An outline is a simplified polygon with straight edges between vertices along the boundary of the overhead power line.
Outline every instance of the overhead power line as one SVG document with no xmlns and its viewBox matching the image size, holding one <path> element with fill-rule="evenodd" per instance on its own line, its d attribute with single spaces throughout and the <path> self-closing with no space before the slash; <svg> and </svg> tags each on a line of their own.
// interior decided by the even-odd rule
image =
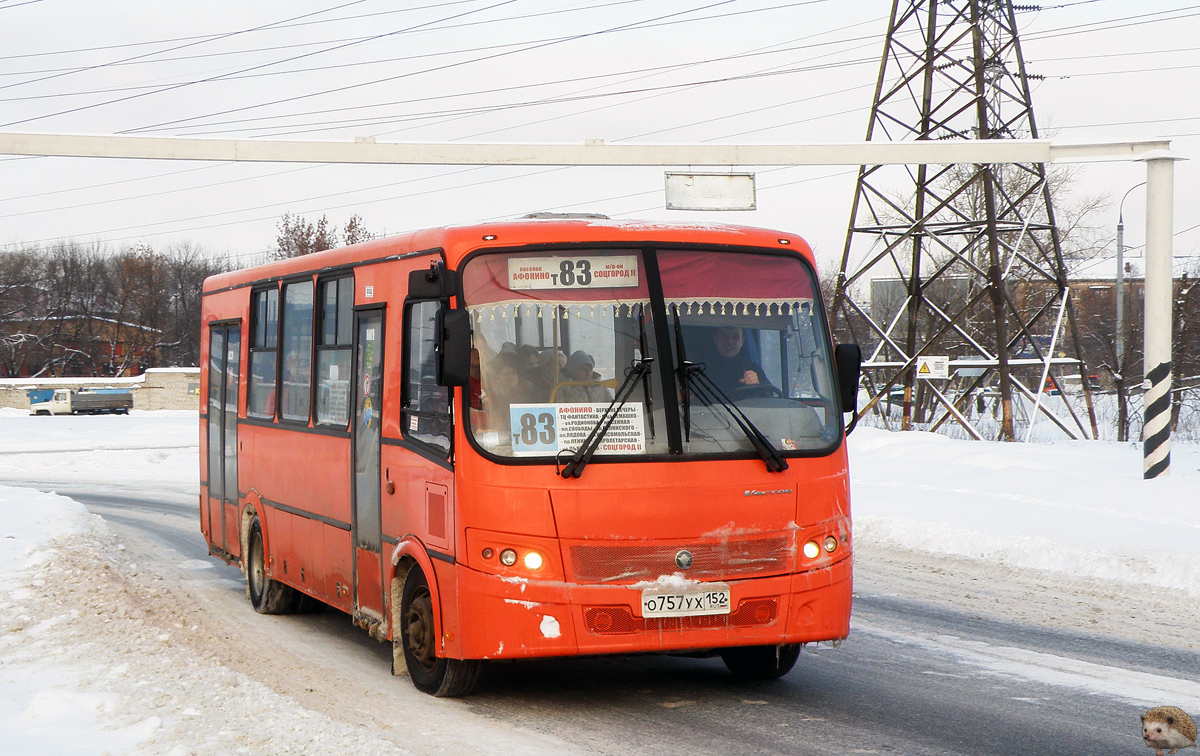
<svg viewBox="0 0 1200 756">
<path fill-rule="evenodd" d="M 685 88 L 758 79 L 838 68 L 848 65 L 875 64 L 875 59 L 863 59 L 849 63 L 837 63 L 812 66 L 802 66 L 767 72 L 713 78 L 673 84 L 622 90 L 618 91 L 544 98 L 530 101 L 504 103 L 495 105 L 471 106 L 408 114 L 401 116 L 381 116 L 302 124 L 306 129 L 287 132 L 274 132 L 272 136 L 303 133 L 316 130 L 324 131 L 333 126 L 345 127 L 350 126 L 360 127 L 409 122 L 453 115 L 475 115 L 542 106 L 656 92 L 679 90 Z M 219 133 L 230 133 L 238 130 L 220 129 L 211 131 L 188 131 L 187 135 L 192 136 Z"/>
<path fill-rule="evenodd" d="M 208 34 L 129 43 L 50 51 L 43 51 L 13 55 L 0 55 L 0 60 L 10 60 L 73 54 L 192 41 L 207 41 L 222 36 L 221 34 Z M 423 10 L 442 9 L 451 6 L 475 3 L 481 0 L 444 0 L 430 4 L 349 16 L 298 23 L 279 24 L 275 29 L 285 29 L 320 24 L 328 24 L 379 16 L 410 13 Z M 340 39 L 316 41 L 303 44 L 254 48 L 248 51 L 259 52 L 301 46 L 338 43 L 361 40 L 368 37 L 355 37 Z M 648 0 L 617 0 L 597 5 L 548 11 L 541 14 L 566 13 L 631 3 L 644 2 Z M 165 61 L 182 60 L 206 56 L 187 56 L 185 57 L 164 59 Z M 499 21 L 528 17 L 532 14 L 495 20 Z M 244 51 L 226 51 L 215 55 L 234 54 Z M 450 25 L 446 29 L 460 28 L 464 25 Z"/>
<path fill-rule="evenodd" d="M 273 101 L 219 111 L 202 115 L 162 122 L 145 127 L 127 130 L 119 133 L 136 133 L 184 124 L 192 121 L 256 109 L 330 94 L 338 93 L 474 64 L 495 60 L 499 58 L 600 35 L 636 29 L 645 30 L 658 22 L 712 8 L 731 4 L 738 0 L 720 0 L 701 7 L 672 13 L 646 20 L 624 24 L 600 30 L 583 33 L 551 42 L 540 43 L 517 49 L 406 73 L 296 96 L 278 99 Z M 776 9 L 823 2 L 828 0 L 809 0 L 771 8 Z M 753 9 L 727 15 L 743 15 L 753 12 L 759 12 L 764 9 Z"/>
<path fill-rule="evenodd" d="M 305 111 L 231 121 L 235 123 L 246 123 L 277 118 L 338 112 L 482 95 L 646 73 L 665 71 L 718 62 L 725 62 L 832 46 L 840 47 L 855 42 L 877 40 L 877 36 L 862 36 L 853 38 L 743 53 L 650 67 L 501 87 L 365 105 Z M 226 81 L 233 81 L 265 77 L 284 76 L 356 67 L 389 64 L 421 59 L 516 47 L 516 42 L 507 44 L 375 60 L 336 64 L 283 71 L 262 72 L 228 77 Z M 35 95 L 24 97 L 0 98 L 0 102 L 10 102 L 80 96 L 161 88 L 160 84 L 141 85 Z M 522 44 L 567 41 L 570 37 L 559 37 L 530 41 Z M 201 79 L 178 83 L 201 83 Z M 201 125 L 218 125 L 223 122 L 210 122 Z"/>
<path fill-rule="evenodd" d="M 234 73 L 243 73 L 265 67 L 285 63 L 304 58 L 399 34 L 439 23 L 443 21 L 488 10 L 510 4 L 518 0 L 500 0 L 500 2 L 478 9 L 409 27 L 405 29 L 377 35 L 356 42 L 352 42 L 297 56 L 285 60 L 266 63 L 239 70 Z M 137 94 L 100 103 L 96 103 L 40 116 L 27 118 L 0 124 L 0 127 L 6 127 L 109 105 L 181 88 L 192 84 L 167 85 L 154 92 Z M 204 83 L 222 79 L 226 75 L 218 75 L 197 83 Z"/>
<path fill-rule="evenodd" d="M 1161 16 L 1165 14 L 1196 10 L 1200 5 L 1193 5 L 1188 7 L 1142 14 L 1103 21 L 1072 25 L 1028 34 L 1024 37 L 1024 41 L 1028 42 L 1060 37 L 1069 34 L 1077 34 L 1108 31 L 1153 23 L 1160 23 L 1195 17 L 1199 13 L 1187 13 L 1183 15 L 1164 18 L 1151 18 L 1157 16 Z"/>
<path fill-rule="evenodd" d="M 158 55 L 163 52 L 170 52 L 210 42 L 231 38 L 236 36 L 270 28 L 278 24 L 322 14 L 353 5 L 359 4 L 367 0 L 353 0 L 349 2 L 322 10 L 293 17 L 281 22 L 274 22 L 219 35 L 194 42 L 190 42 L 167 50 L 147 53 L 117 61 L 83 67 L 30 80 L 4 85 L 0 85 L 0 89 L 7 89 L 12 87 L 23 86 L 77 73 L 90 71 L 109 66 Z"/>
<path fill-rule="evenodd" d="M 849 40 L 843 38 L 834 43 L 811 42 L 801 45 L 793 45 L 798 39 L 744 51 L 720 58 L 677 64 L 667 67 L 655 67 L 625 73 L 638 74 L 637 78 L 649 78 L 664 68 L 675 70 L 702 65 L 708 62 L 744 58 L 764 53 L 781 52 L 818 48 L 834 44 L 839 45 Z M 850 91 L 852 88 L 828 93 L 809 95 L 799 99 L 679 125 L 656 131 L 629 136 L 615 141 L 627 141 L 641 138 L 659 132 L 736 118 L 749 114 L 762 112 Z M 150 196 L 162 196 L 163 192 L 157 192 L 152 194 L 110 198 L 93 202 L 83 203 L 18 213 L 9 213 L 10 217 L 68 210 L 99 205 L 143 199 Z M 207 188 L 248 180 L 256 180 L 293 172 L 283 171 L 257 175 L 251 179 L 235 179 L 170 190 L 164 193 L 170 194 Z M 85 187 L 77 187 L 67 191 L 77 191 L 83 189 L 105 187 L 135 181 L 147 180 L 201 169 L 197 168 L 140 178 Z M 874 19 L 814 33 L 806 38 L 814 40 L 824 36 L 842 33 L 849 29 L 879 20 Z M 555 118 L 572 117 L 613 107 L 612 105 L 603 105 L 599 107 Z M 50 195 L 56 192 L 47 192 L 36 195 L 29 195 L 19 198 L 0 199 L 0 202 Z M 470 135 L 463 138 L 472 139 L 487 135 L 490 131 Z M 639 98 L 639 101 L 663 96 L 663 92 Z M 301 170 L 308 170 L 322 166 L 308 166 Z M 858 37 L 851 40 L 865 40 L 871 37 Z M 544 124 L 547 119 L 539 119 L 537 123 Z M 227 162 L 218 164 L 222 166 L 234 165 Z M 508 128 L 520 128 L 517 124 Z M 210 165 L 202 169 L 218 167 Z M 581 77 L 585 80 L 596 77 Z M 578 90 L 583 93 L 589 90 Z M 452 121 L 462 116 L 456 116 Z M 637 80 L 632 78 L 625 81 Z"/>
</svg>

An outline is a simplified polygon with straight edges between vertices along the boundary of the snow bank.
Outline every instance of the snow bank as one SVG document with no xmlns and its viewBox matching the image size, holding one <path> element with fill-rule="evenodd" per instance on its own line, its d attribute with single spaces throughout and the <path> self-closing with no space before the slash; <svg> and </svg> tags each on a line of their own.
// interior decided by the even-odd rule
<svg viewBox="0 0 1200 756">
<path fill-rule="evenodd" d="M 90 516 L 83 506 L 69 499 L 49 494 L 0 486 L 0 586 L 9 585 L 14 577 L 26 568 L 45 557 L 42 546 L 51 539 L 64 534 L 82 532 Z"/>
<path fill-rule="evenodd" d="M 1106 442 L 1062 442 L 1050 444 L 1010 444 L 956 440 L 928 433 L 896 433 L 861 427 L 850 438 L 852 491 L 856 541 L 861 546 L 877 543 L 1001 563 L 1011 567 L 1051 570 L 1076 575 L 1163 587 L 1200 595 L 1200 453 L 1196 446 L 1176 445 L 1171 477 L 1143 481 L 1141 445 Z"/>
<path fill-rule="evenodd" d="M 400 754 L 405 752 L 357 728 L 323 717 L 231 670 L 196 656 L 175 640 L 190 631 L 182 611 L 173 611 L 172 587 L 154 576 L 140 574 L 104 522 L 75 502 L 62 496 L 0 486 L 0 687 L 0 749 L 5 755 L 78 754 L 162 754 L 182 756 L 216 753 L 363 754 Z"/>
</svg>

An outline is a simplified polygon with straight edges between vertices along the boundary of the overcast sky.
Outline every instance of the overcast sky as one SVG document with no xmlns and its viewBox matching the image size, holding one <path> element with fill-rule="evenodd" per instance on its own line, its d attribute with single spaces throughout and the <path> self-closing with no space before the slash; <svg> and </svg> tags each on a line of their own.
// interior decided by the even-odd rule
<svg viewBox="0 0 1200 756">
<path fill-rule="evenodd" d="M 864 137 L 891 0 L 406 0 L 210 2 L 0 0 L 0 130 L 60 133 L 121 133 L 242 138 L 498 142 L 798 143 L 859 141 Z M 844 243 L 856 172 L 847 167 L 757 169 L 758 210 L 730 214 L 664 210 L 662 169 L 351 166 L 210 163 L 62 158 L 0 158 L 0 249 L 72 239 L 121 248 L 141 241 L 160 249 L 183 243 L 249 258 L 272 247 L 279 217 L 288 212 L 341 225 L 355 213 L 376 233 L 550 211 L 600 212 L 616 218 L 715 220 L 787 229 L 808 237 L 826 267 L 834 266 Z M 1020 12 L 1022 47 L 1032 81 L 1036 117 L 1043 136 L 1068 142 L 1168 137 L 1184 158 L 1200 151 L 1200 4 L 1174 0 L 1050 0 L 1041 10 Z M 1145 178 L 1141 163 L 1085 167 L 1068 202 L 1107 193 L 1112 206 L 1092 220 L 1103 229 L 1115 227 L 1119 198 Z M 1200 165 L 1185 161 L 1176 167 L 1175 252 L 1200 252 Z M 1125 202 L 1126 244 L 1143 243 L 1144 190 L 1136 189 Z"/>
</svg>

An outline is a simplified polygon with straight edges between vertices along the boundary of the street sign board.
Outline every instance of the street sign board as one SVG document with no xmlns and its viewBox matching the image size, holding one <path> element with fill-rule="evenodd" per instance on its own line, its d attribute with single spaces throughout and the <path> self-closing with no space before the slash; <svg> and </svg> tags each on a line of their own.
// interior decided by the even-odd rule
<svg viewBox="0 0 1200 756">
<path fill-rule="evenodd" d="M 949 376 L 949 356 L 923 356 L 917 358 L 916 371 L 917 378 L 929 380 L 934 379 L 947 379 Z"/>
<path fill-rule="evenodd" d="M 695 173 L 667 172 L 665 176 L 666 208 L 677 210 L 752 210 L 756 209 L 754 173 Z"/>
</svg>

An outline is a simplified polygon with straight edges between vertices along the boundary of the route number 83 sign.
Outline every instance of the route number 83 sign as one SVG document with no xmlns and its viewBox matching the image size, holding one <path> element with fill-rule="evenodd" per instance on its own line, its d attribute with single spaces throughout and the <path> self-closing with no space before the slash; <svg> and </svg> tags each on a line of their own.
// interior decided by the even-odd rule
<svg viewBox="0 0 1200 756">
<path fill-rule="evenodd" d="M 607 408 L 609 403 L 546 404 L 514 404 L 510 406 L 511 443 L 514 455 L 554 455 L 560 450 L 574 450 L 580 447 Z M 642 404 L 631 402 L 622 407 L 617 414 L 596 453 L 601 454 L 645 454 L 645 439 Z"/>
<path fill-rule="evenodd" d="M 638 258 L 634 255 L 616 256 L 594 256 L 519 258 L 510 258 L 508 262 L 509 290 L 532 289 L 563 289 L 633 287 L 639 284 Z"/>
</svg>

